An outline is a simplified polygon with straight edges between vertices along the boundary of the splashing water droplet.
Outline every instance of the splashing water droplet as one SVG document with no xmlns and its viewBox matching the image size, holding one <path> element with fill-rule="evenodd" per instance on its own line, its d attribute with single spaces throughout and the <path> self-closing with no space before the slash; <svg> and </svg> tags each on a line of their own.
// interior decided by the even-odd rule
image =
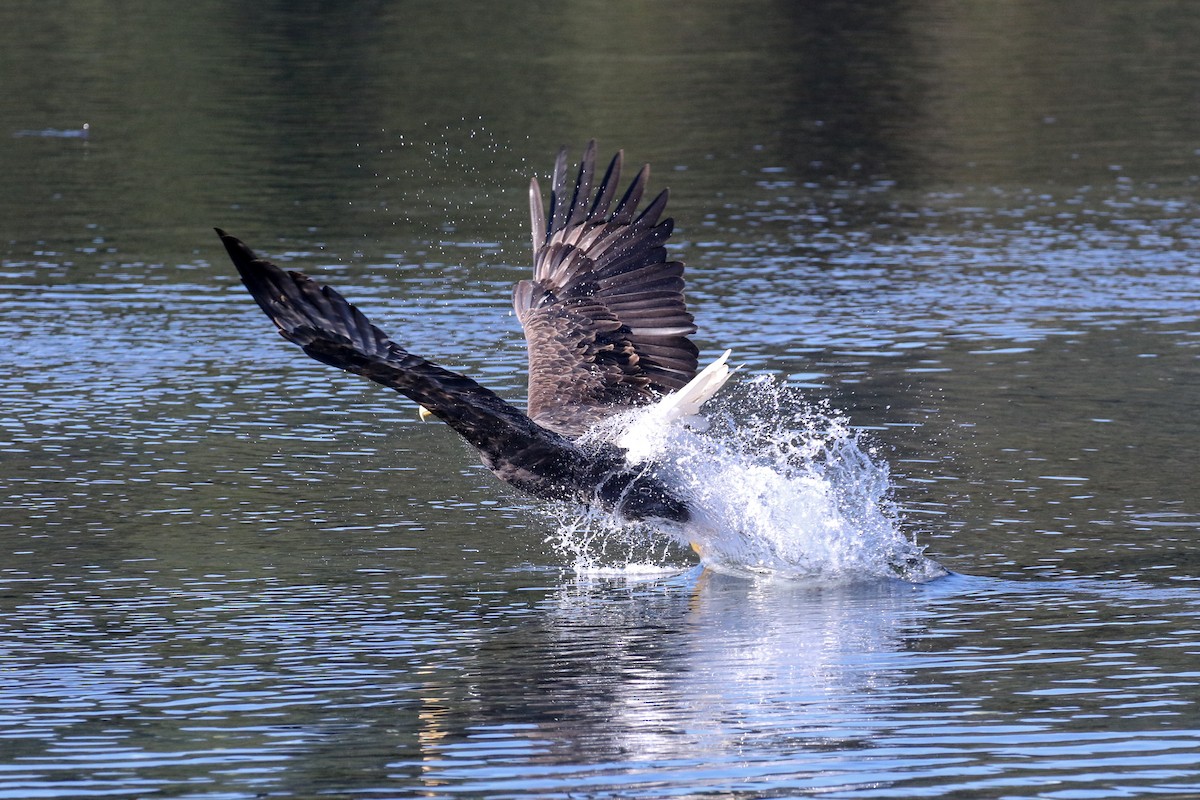
<svg viewBox="0 0 1200 800">
<path fill-rule="evenodd" d="M 921 582 L 948 574 L 902 531 L 898 511 L 892 500 L 888 464 L 874 457 L 874 448 L 841 416 L 824 405 L 805 404 L 797 392 L 768 376 L 742 383 L 710 404 L 707 430 L 654 426 L 653 415 L 640 410 L 610 421 L 594 435 L 608 437 L 617 429 L 635 428 L 641 454 L 687 499 L 694 518 L 682 527 L 622 522 L 598 510 L 553 509 L 560 525 L 551 542 L 584 573 L 677 568 L 682 561 L 682 546 L 691 546 L 708 568 L 737 575 L 844 581 L 885 578 Z"/>
</svg>

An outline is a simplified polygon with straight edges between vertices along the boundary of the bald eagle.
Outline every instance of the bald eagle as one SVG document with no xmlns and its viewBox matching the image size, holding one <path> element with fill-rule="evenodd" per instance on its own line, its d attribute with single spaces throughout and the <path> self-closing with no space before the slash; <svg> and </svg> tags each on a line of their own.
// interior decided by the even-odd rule
<svg viewBox="0 0 1200 800">
<path fill-rule="evenodd" d="M 468 377 L 437 366 L 396 343 L 336 291 L 296 271 L 286 271 L 259 257 L 239 239 L 216 229 L 247 289 L 281 334 L 314 359 L 364 377 L 402 393 L 442 420 L 479 451 L 485 465 L 501 480 L 535 497 L 597 505 L 626 519 L 689 523 L 692 513 L 681 491 L 650 463 L 635 461 L 621 438 L 583 437 L 598 423 L 624 411 L 650 405 L 663 425 L 694 415 L 728 378 L 725 356 L 698 374 L 698 350 L 689 337 L 697 329 L 685 303 L 682 262 L 669 260 L 664 246 L 673 229 L 673 219 L 662 217 L 669 195 L 665 189 L 639 211 L 650 171 L 644 165 L 617 200 L 623 154 L 618 151 L 597 185 L 595 141 L 584 152 L 572 187 L 569 183 L 566 149 L 559 151 L 547 209 L 536 177 L 530 183 L 533 253 L 533 278 L 516 283 L 512 303 L 524 330 L 528 353 L 528 405 L 525 413 Z"/>
</svg>

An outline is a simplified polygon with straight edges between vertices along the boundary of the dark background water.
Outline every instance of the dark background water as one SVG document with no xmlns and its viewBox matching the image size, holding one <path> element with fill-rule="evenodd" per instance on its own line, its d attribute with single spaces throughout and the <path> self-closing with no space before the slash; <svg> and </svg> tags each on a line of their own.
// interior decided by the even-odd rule
<svg viewBox="0 0 1200 800">
<path fill-rule="evenodd" d="M 1179 2 L 468 3 L 7 3 L 0 18 L 0 796 L 574 796 L 1097 797 L 1198 791 L 1197 597 L 1200 469 L 1200 61 L 1200 10 Z M 959 576 L 928 585 L 822 587 L 745 582 L 688 572 L 646 581 L 573 576 L 547 541 L 556 523 L 494 481 L 443 427 L 417 424 L 411 403 L 305 360 L 278 339 L 238 285 L 210 227 L 219 224 L 274 257 L 335 282 L 413 350 L 472 374 L 514 401 L 523 397 L 523 341 L 508 307 L 509 286 L 528 272 L 526 184 L 564 143 L 577 153 L 589 138 L 653 165 L 652 185 L 671 187 L 675 253 L 689 263 L 689 294 L 706 356 L 732 346 L 747 375 L 770 373 L 848 413 L 886 452 L 909 530 Z"/>
</svg>

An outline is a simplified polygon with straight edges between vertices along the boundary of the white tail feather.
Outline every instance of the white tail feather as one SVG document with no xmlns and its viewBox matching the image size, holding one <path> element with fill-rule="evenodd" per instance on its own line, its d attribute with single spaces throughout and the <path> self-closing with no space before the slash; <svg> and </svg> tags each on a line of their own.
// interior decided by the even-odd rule
<svg viewBox="0 0 1200 800">
<path fill-rule="evenodd" d="M 730 377 L 731 370 L 727 363 L 731 350 L 726 350 L 720 357 L 706 367 L 681 389 L 663 398 L 653 408 L 654 412 L 661 415 L 663 424 L 697 415 L 704 404 L 715 395 Z"/>
<path fill-rule="evenodd" d="M 627 457 L 633 464 L 645 460 L 650 444 L 674 423 L 678 422 L 694 430 L 703 430 L 708 422 L 698 415 L 702 406 L 715 395 L 728 380 L 732 372 L 727 363 L 731 351 L 727 350 L 683 387 L 677 391 L 665 396 L 652 406 L 639 412 L 635 421 L 617 438 L 616 443 L 628 451 Z"/>
</svg>

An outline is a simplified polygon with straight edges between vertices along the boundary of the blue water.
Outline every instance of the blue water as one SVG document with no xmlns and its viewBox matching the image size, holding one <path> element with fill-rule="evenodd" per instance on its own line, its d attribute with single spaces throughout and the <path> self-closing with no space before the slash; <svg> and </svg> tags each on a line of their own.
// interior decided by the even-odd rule
<svg viewBox="0 0 1200 800">
<path fill-rule="evenodd" d="M 687 791 L 776 796 L 817 791 L 856 797 L 960 794 L 1077 796 L 1117 784 L 1127 790 L 1195 786 L 1195 672 L 1188 650 L 1196 647 L 1195 596 L 1183 590 L 1087 581 L 1022 582 L 955 576 L 920 586 L 901 582 L 815 587 L 779 581 L 753 582 L 697 571 L 659 580 L 564 579 L 545 570 L 518 569 L 456 589 L 461 578 L 360 569 L 334 586 L 228 574 L 170 581 L 150 573 L 85 595 L 34 581 L 24 606 L 5 616 L 31 655 L 10 658 L 0 698 L 11 762 L 2 775 L 5 796 L 143 794 L 152 791 L 181 796 L 249 796 L 257 791 L 315 794 L 354 784 L 405 794 L 516 796 L 662 796 Z"/>
<path fill-rule="evenodd" d="M 589 797 L 1102 798 L 1200 794 L 1199 672 L 1200 260 L 1196 15 L 1180 4 L 1107 2 L 1083 9 L 1041 2 L 972 10 L 944 4 L 692 4 L 686 12 L 619 3 L 558 9 L 449 5 L 240 6 L 207 0 L 169 11 L 136 3 L 113 15 L 82 3 L 0 8 L 5 90 L 0 96 L 0 607 L 0 797 Z M 238 283 L 210 226 L 221 225 L 277 260 L 333 282 L 405 345 L 522 403 L 525 353 L 507 293 L 528 272 L 527 185 L 564 143 L 576 151 L 591 137 L 653 167 L 652 188 L 668 186 L 704 360 L 731 348 L 741 371 L 712 407 L 711 447 L 691 451 L 694 483 L 728 519 L 757 519 L 753 569 L 722 575 L 669 535 L 592 525 L 508 491 L 442 425 L 419 422 L 412 403 L 306 359 L 276 335 Z M 875 568 L 893 554 L 918 552 L 951 574 L 906 581 Z M 819 517 L 838 535 L 814 536 Z"/>
</svg>

